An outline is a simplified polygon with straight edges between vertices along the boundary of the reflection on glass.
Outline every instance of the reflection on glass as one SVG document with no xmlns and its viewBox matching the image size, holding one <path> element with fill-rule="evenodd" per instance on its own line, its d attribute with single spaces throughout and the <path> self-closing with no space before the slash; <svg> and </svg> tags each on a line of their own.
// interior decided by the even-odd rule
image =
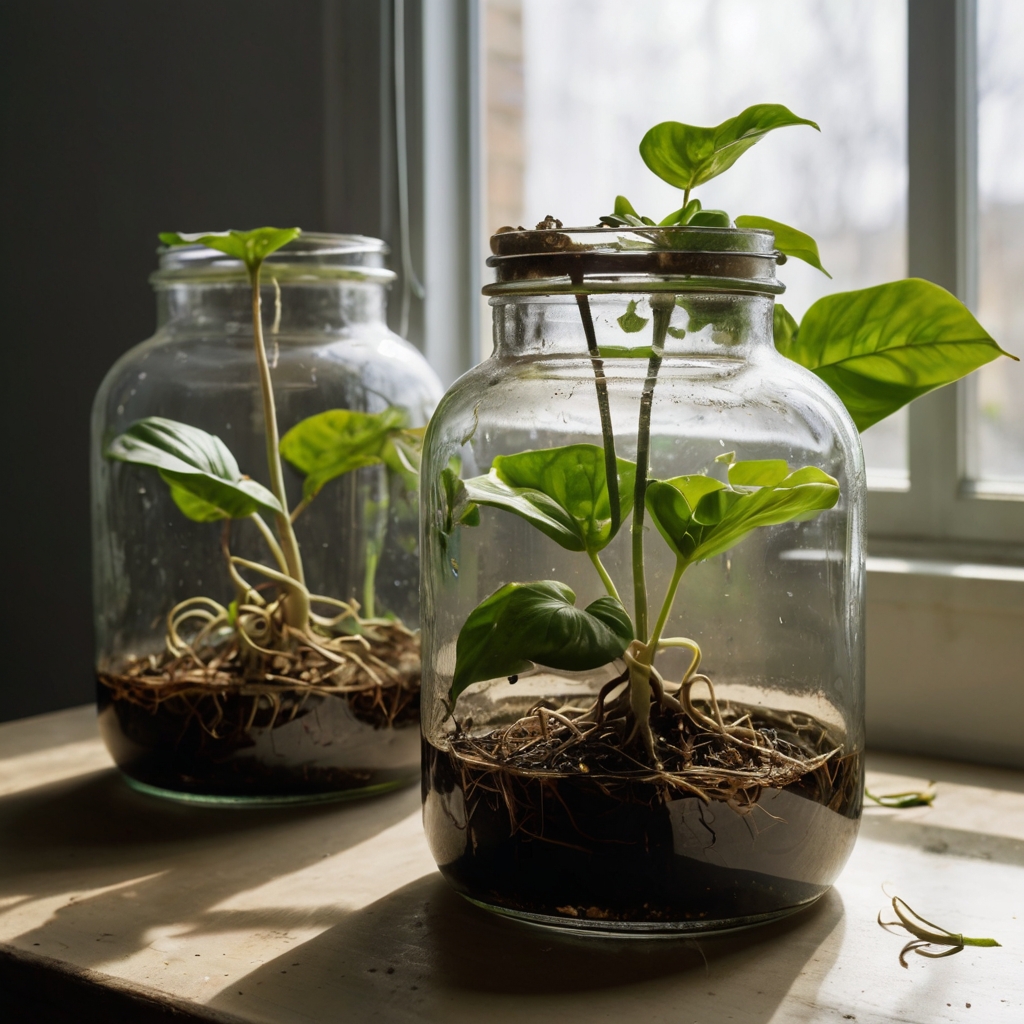
<svg viewBox="0 0 1024 1024">
<path fill-rule="evenodd" d="M 1017 0 L 978 0 L 978 75 L 979 285 L 978 317 L 1005 350 L 1024 358 L 1024 135 L 1021 131 L 1021 112 L 1024 107 L 1024 5 Z M 978 372 L 970 384 L 969 471 L 982 490 L 1007 493 L 1024 493 L 1024 364 L 1001 359 Z"/>
<path fill-rule="evenodd" d="M 639 211 L 659 218 L 679 205 L 680 193 L 648 172 L 636 149 L 645 130 L 662 119 L 714 125 L 754 102 L 779 102 L 822 125 L 822 133 L 798 127 L 768 137 L 727 175 L 699 188 L 702 204 L 727 210 L 731 215 L 758 214 L 792 224 L 816 236 L 832 281 L 802 263 L 790 260 L 782 273 L 789 290 L 782 301 L 797 318 L 822 294 L 876 284 L 905 275 L 906 145 L 906 5 L 892 0 L 780 0 L 769 5 L 746 0 L 651 0 L 624 8 L 620 0 L 489 0 L 485 16 L 488 232 L 505 223 L 532 225 L 550 213 L 568 224 L 591 224 L 612 209 L 615 195 L 624 191 Z M 870 429 L 864 437 L 871 482 L 898 488 L 907 486 L 906 419 L 899 416 Z"/>
</svg>

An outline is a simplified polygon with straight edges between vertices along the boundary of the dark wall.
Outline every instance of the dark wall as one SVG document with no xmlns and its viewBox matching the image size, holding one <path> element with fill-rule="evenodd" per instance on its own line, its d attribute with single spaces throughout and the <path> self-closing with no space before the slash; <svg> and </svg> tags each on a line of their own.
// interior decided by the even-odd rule
<svg viewBox="0 0 1024 1024">
<path fill-rule="evenodd" d="M 5 0 L 0 6 L 4 113 L 0 327 L 4 399 L 3 660 L 0 672 L 0 721 L 88 701 L 93 698 L 88 485 L 88 420 L 92 395 L 115 357 L 154 331 L 154 300 L 146 278 L 155 266 L 156 232 L 279 224 L 324 229 L 324 162 L 323 9 L 321 3 L 272 0 L 119 0 Z"/>
</svg>

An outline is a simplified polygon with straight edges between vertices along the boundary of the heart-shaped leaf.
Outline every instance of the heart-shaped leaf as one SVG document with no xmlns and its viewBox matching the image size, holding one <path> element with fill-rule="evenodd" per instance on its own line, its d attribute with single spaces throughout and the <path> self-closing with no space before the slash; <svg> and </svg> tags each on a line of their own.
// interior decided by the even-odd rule
<svg viewBox="0 0 1024 1024">
<path fill-rule="evenodd" d="M 813 371 L 836 392 L 862 431 L 918 397 L 962 377 L 1000 355 L 1007 355 L 959 300 L 943 288 L 921 279 L 905 279 L 861 290 L 828 295 L 815 302 L 806 313 L 797 332 L 787 337 L 776 337 L 776 348 L 784 355 Z"/>
<path fill-rule="evenodd" d="M 583 609 L 575 607 L 575 592 L 559 581 L 538 581 L 527 583 L 509 583 L 494 593 L 472 611 L 461 629 L 456 646 L 456 665 L 449 697 L 452 702 L 471 684 L 527 671 L 534 664 L 569 671 L 581 671 L 599 667 L 621 656 L 633 638 L 632 624 L 622 605 L 612 597 L 602 597 Z"/>
<path fill-rule="evenodd" d="M 303 487 L 303 500 L 312 499 L 327 482 L 348 472 L 384 461 L 386 453 L 398 466 L 396 450 L 386 451 L 389 441 L 406 432 L 407 416 L 402 409 L 391 407 L 382 412 L 373 414 L 343 409 L 329 410 L 303 420 L 287 432 L 280 442 L 280 453 L 305 476 Z"/>
<path fill-rule="evenodd" d="M 603 448 L 587 443 L 495 457 L 489 475 L 465 481 L 469 499 L 478 504 L 504 509 L 525 519 L 568 550 L 594 552 L 602 550 L 613 537 Z M 624 522 L 631 510 L 636 464 L 617 458 L 621 518 Z"/>
<path fill-rule="evenodd" d="M 757 104 L 715 127 L 698 127 L 670 121 L 658 124 L 647 132 L 640 144 L 640 153 L 647 166 L 658 176 L 675 187 L 688 190 L 709 180 L 730 168 L 744 152 L 759 141 L 766 133 L 778 128 L 797 125 L 807 125 L 818 128 L 814 122 L 800 118 L 783 106 L 776 104 Z"/>
<path fill-rule="evenodd" d="M 169 246 L 200 244 L 224 253 L 242 261 L 251 272 L 269 255 L 300 235 L 301 229 L 264 227 L 248 231 L 227 230 L 222 232 L 190 233 L 164 232 L 159 234 L 160 241 Z"/>
<path fill-rule="evenodd" d="M 836 480 L 816 467 L 807 467 L 791 472 L 784 460 L 758 460 L 734 463 L 729 467 L 729 484 L 703 476 L 685 476 L 665 481 L 650 481 L 645 502 L 653 521 L 677 557 L 687 564 L 707 559 L 731 548 L 746 534 L 759 527 L 812 518 L 820 512 L 834 506 L 838 500 L 839 488 Z"/>
<path fill-rule="evenodd" d="M 727 228 L 732 226 L 732 222 L 727 212 L 723 210 L 715 209 L 703 209 L 695 212 L 692 216 L 688 223 L 692 226 L 713 227 L 723 227 Z"/>
<path fill-rule="evenodd" d="M 775 234 L 775 248 L 786 255 L 802 260 L 823 273 L 831 279 L 831 276 L 821 263 L 816 241 L 809 235 L 782 223 L 767 218 L 755 216 L 740 216 L 735 219 L 736 228 L 768 229 Z"/>
<path fill-rule="evenodd" d="M 202 522 L 226 518 L 244 518 L 261 508 L 277 513 L 282 511 L 276 497 L 258 482 L 244 477 L 228 447 L 216 436 L 189 425 L 158 417 L 149 417 L 133 424 L 108 447 L 106 455 L 112 459 L 154 467 L 171 488 L 172 497 L 183 513 L 191 519 Z"/>
</svg>

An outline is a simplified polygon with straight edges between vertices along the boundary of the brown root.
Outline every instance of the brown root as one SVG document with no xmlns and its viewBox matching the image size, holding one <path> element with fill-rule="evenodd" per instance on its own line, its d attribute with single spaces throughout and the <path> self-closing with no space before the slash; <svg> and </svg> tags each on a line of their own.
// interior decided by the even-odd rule
<svg viewBox="0 0 1024 1024">
<path fill-rule="evenodd" d="M 233 614 L 208 598 L 195 598 L 178 605 L 169 615 L 165 653 L 130 657 L 119 671 L 99 672 L 99 681 L 110 690 L 113 701 L 128 701 L 155 714 L 161 710 L 197 720 L 204 731 L 218 739 L 227 702 L 248 701 L 243 723 L 233 722 L 232 729 L 274 728 L 299 716 L 310 694 L 333 694 L 347 701 L 355 717 L 379 729 L 413 723 L 418 719 L 420 680 L 420 638 L 397 620 L 358 618 L 358 606 L 336 602 L 343 610 L 333 619 L 316 618 L 317 627 L 304 632 L 286 624 L 280 601 L 267 605 L 253 590 Z M 343 624 L 353 632 L 331 635 L 331 630 Z"/>
<path fill-rule="evenodd" d="M 842 749 L 821 723 L 807 715 L 745 706 L 718 700 L 708 677 L 695 674 L 678 687 L 678 697 L 667 693 L 663 678 L 652 673 L 652 702 L 649 719 L 656 755 L 652 759 L 631 711 L 627 672 L 604 685 L 595 702 L 587 709 L 541 701 L 513 724 L 480 737 L 458 730 L 449 742 L 450 755 L 460 771 L 467 805 L 478 799 L 503 802 L 515 829 L 542 832 L 544 794 L 557 795 L 559 779 L 585 780 L 613 799 L 632 801 L 643 791 L 665 801 L 689 794 L 707 803 L 721 800 L 742 814 L 752 810 L 764 789 L 800 785 L 826 806 L 843 806 L 849 799 L 849 766 L 844 767 Z M 708 699 L 695 701 L 691 692 L 697 682 L 707 686 Z"/>
</svg>

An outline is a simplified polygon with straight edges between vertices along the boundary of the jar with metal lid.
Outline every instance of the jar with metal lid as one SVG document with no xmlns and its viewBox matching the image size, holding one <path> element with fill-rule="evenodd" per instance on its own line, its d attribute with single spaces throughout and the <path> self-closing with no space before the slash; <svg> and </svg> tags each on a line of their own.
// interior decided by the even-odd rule
<svg viewBox="0 0 1024 1024">
<path fill-rule="evenodd" d="M 360 236 L 304 234 L 268 258 L 262 267 L 262 327 L 281 443 L 288 504 L 308 590 L 311 627 L 301 636 L 282 616 L 274 538 L 258 512 L 222 510 L 181 492 L 173 472 L 130 461 L 118 439 L 133 436 L 137 448 L 146 430 L 198 442 L 217 454 L 222 472 L 259 495 L 269 481 L 265 409 L 253 346 L 252 293 L 243 263 L 198 244 L 163 251 L 153 280 L 158 304 L 157 333 L 119 358 L 97 392 L 92 419 L 93 548 L 99 718 L 102 736 L 131 785 L 161 795 L 206 802 L 283 803 L 376 793 L 409 782 L 418 774 L 419 647 L 417 466 L 419 441 L 442 388 L 418 351 L 386 327 L 386 292 L 395 275 L 385 267 L 385 243 Z M 334 444 L 333 463 L 314 472 L 291 437 L 302 423 L 313 423 Z"/>
<path fill-rule="evenodd" d="M 670 934 L 727 930 L 777 918 L 815 901 L 829 888 L 853 848 L 861 812 L 864 711 L 863 589 L 865 476 L 858 434 L 839 398 L 813 374 L 778 354 L 772 341 L 777 254 L 771 232 L 708 227 L 559 229 L 502 232 L 492 238 L 494 355 L 452 385 L 428 428 L 421 467 L 423 656 L 423 792 L 426 835 L 441 871 L 459 893 L 489 909 L 533 922 L 600 934 Z"/>
</svg>

